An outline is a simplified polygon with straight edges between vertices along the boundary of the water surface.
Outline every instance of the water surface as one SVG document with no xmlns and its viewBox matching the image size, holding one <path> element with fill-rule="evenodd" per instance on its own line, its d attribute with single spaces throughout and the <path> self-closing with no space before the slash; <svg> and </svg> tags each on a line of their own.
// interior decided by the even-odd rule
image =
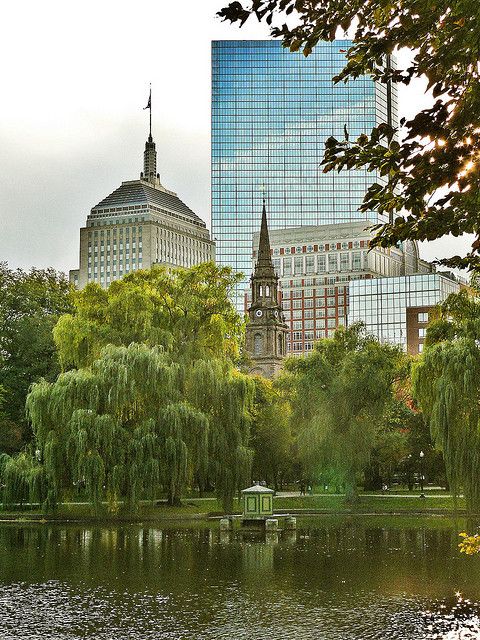
<svg viewBox="0 0 480 640">
<path fill-rule="evenodd" d="M 416 640 L 431 638 L 480 638 L 476 602 L 480 602 L 480 558 L 465 558 L 458 553 L 458 532 L 466 525 L 439 519 L 369 518 L 319 518 L 302 523 L 296 533 L 267 539 L 258 535 L 221 535 L 216 524 L 189 528 L 128 525 L 120 527 L 0 524 L 0 638 L 73 640 L 77 638 L 101 640 L 197 639 L 300 640 Z"/>
</svg>

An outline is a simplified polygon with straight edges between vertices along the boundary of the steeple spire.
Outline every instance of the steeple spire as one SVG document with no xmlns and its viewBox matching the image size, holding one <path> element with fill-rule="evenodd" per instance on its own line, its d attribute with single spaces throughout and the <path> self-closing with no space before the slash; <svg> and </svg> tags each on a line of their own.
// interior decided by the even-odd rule
<svg viewBox="0 0 480 640">
<path fill-rule="evenodd" d="M 147 105 L 144 109 L 149 109 L 149 134 L 146 144 L 145 142 L 144 161 L 144 169 L 141 177 L 146 181 L 155 185 L 159 184 L 159 177 L 157 173 L 156 165 L 157 157 L 155 144 L 152 137 L 152 97 L 151 84 L 150 86 L 150 91 Z"/>
<path fill-rule="evenodd" d="M 275 277 L 275 273 L 271 256 L 271 251 L 268 228 L 267 219 L 265 198 L 263 198 L 263 204 L 261 224 L 257 260 L 255 268 L 255 275 L 265 277 Z"/>
</svg>

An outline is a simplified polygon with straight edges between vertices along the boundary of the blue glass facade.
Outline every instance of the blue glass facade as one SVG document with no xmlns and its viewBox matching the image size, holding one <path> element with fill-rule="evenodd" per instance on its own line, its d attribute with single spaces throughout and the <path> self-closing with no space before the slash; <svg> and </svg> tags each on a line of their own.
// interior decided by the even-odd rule
<svg viewBox="0 0 480 640">
<path fill-rule="evenodd" d="M 353 138 L 390 118 L 394 125 L 397 119 L 397 104 L 394 89 L 389 93 L 387 87 L 364 77 L 346 84 L 334 85 L 331 78 L 345 65 L 345 50 L 349 44 L 347 40 L 319 44 L 308 58 L 285 50 L 279 41 L 213 41 L 212 46 L 212 231 L 217 244 L 216 253 L 218 264 L 229 265 L 245 274 L 250 274 L 252 233 L 259 228 L 262 197 L 266 194 L 270 229 L 304 225 L 316 225 L 369 219 L 375 222 L 379 219 L 371 213 L 362 215 L 358 210 L 367 187 L 382 178 L 365 170 L 323 174 L 321 166 L 326 138 L 332 135 L 342 138 L 345 124 Z M 239 309 L 243 307 L 243 292 L 248 280 L 247 276 L 237 292 L 236 302 Z"/>
<path fill-rule="evenodd" d="M 368 333 L 372 334 L 381 342 L 388 342 L 399 345 L 406 350 L 407 344 L 407 312 L 409 308 L 432 307 L 442 302 L 451 294 L 459 291 L 460 285 L 455 281 L 438 273 L 429 273 L 395 277 L 353 281 L 349 283 L 349 302 L 348 323 L 363 322 Z"/>
</svg>

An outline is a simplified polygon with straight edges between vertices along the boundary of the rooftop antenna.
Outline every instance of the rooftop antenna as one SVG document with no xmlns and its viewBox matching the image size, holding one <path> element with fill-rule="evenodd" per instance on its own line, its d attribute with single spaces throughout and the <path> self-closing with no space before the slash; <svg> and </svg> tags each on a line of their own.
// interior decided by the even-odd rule
<svg viewBox="0 0 480 640">
<path fill-rule="evenodd" d="M 267 204 L 266 203 L 267 190 L 266 186 L 264 182 L 262 182 L 259 188 L 260 192 L 261 190 L 263 201 L 263 205 Z"/>
</svg>

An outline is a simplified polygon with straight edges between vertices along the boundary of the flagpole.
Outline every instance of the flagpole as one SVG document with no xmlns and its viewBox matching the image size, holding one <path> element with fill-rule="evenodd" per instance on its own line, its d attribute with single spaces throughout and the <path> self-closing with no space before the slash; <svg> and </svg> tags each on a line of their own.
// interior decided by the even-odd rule
<svg viewBox="0 0 480 640">
<path fill-rule="evenodd" d="M 150 107 L 149 112 L 150 112 L 149 116 L 150 130 L 150 136 L 151 138 L 152 128 L 152 116 L 151 97 L 151 82 L 150 84 L 150 96 L 149 103 Z"/>
</svg>

